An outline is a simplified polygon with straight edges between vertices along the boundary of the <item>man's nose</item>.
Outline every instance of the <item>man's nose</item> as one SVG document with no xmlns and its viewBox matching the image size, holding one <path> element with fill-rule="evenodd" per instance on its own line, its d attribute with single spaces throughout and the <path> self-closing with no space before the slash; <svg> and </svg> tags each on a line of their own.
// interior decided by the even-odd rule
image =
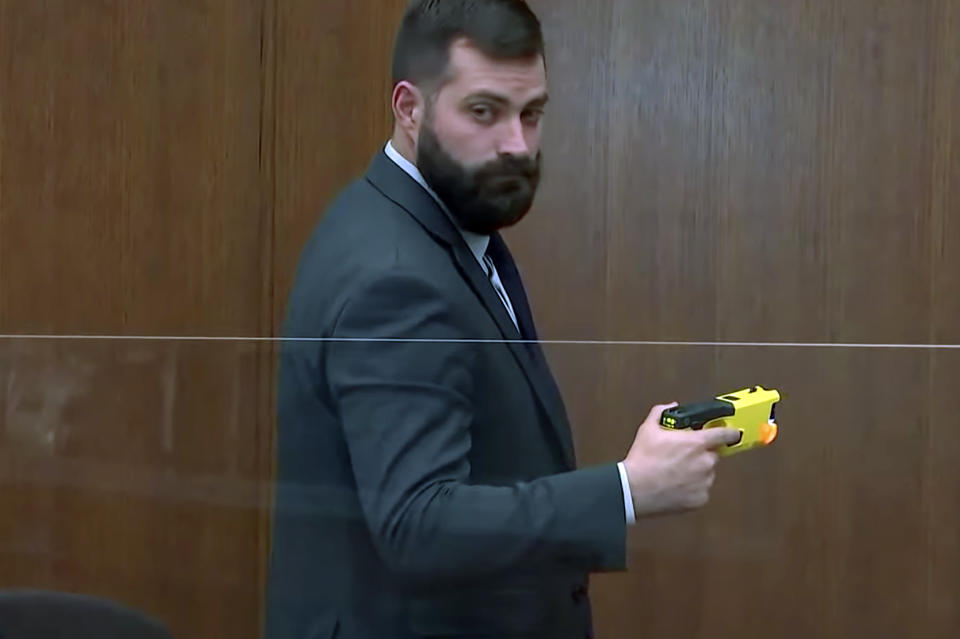
<svg viewBox="0 0 960 639">
<path fill-rule="evenodd" d="M 523 157 L 529 155 L 530 150 L 525 137 L 523 121 L 518 117 L 509 120 L 505 127 L 498 151 L 502 155 L 510 155 Z"/>
</svg>

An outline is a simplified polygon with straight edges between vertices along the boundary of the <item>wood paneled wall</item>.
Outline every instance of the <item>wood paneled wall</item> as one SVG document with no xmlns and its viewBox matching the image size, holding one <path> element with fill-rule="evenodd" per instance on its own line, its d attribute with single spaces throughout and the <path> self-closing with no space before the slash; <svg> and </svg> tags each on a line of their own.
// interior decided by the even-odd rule
<svg viewBox="0 0 960 639">
<path fill-rule="evenodd" d="M 265 81 L 261 47 L 266 4 L 259 0 L 213 0 L 198 2 L 0 0 L 0 333 L 9 334 L 136 336 L 260 336 L 272 333 L 272 202 L 262 155 Z M 0 347 L 0 587 L 27 586 L 77 591 L 112 597 L 163 618 L 178 637 L 257 637 L 266 546 L 269 465 L 272 426 L 270 350 L 258 343 L 3 338 Z"/>
<path fill-rule="evenodd" d="M 512 234 L 544 337 L 554 340 L 931 344 L 960 344 L 960 3 L 951 0 L 809 3 L 616 1 L 587 3 L 536 1 L 551 43 L 551 103 L 545 147 L 548 177 L 536 212 Z M 960 375 L 960 351 L 869 348 L 554 345 L 550 352 L 571 408 L 583 464 L 621 458 L 631 442 L 635 426 L 653 403 L 696 400 L 757 383 L 782 389 L 782 436 L 773 448 L 724 461 L 710 507 L 697 514 L 642 523 L 630 532 L 630 574 L 598 577 L 593 583 L 599 636 L 753 637 L 951 636 L 960 620 L 960 495 L 957 379 Z"/>
<path fill-rule="evenodd" d="M 350 181 L 362 174 L 379 147 L 385 143 L 394 128 L 390 97 L 392 89 L 390 63 L 396 29 L 407 0 L 380 0 L 374 5 L 348 1 L 284 0 L 276 3 L 275 128 L 276 142 L 274 220 L 276 225 L 274 282 L 276 294 L 274 308 L 276 323 L 281 322 L 301 247 L 332 197 Z"/>
<path fill-rule="evenodd" d="M 650 403 L 698 399 L 757 382 L 782 389 L 782 437 L 773 448 L 724 461 L 711 505 L 697 514 L 640 523 L 630 534 L 631 573 L 596 577 L 592 590 L 599 636 L 745 637 L 949 636 L 960 620 L 960 524 L 959 351 L 899 348 L 644 346 L 624 340 L 957 344 L 960 332 L 960 1 L 942 0 L 810 3 L 532 0 L 547 30 L 551 96 L 543 188 L 529 220 L 509 232 L 544 338 L 618 343 L 549 346 L 573 419 L 582 464 L 621 458 Z M 9 334 L 242 337 L 276 335 L 300 247 L 330 197 L 365 166 L 389 133 L 389 53 L 403 1 L 197 0 L 188 2 L 0 0 L 0 333 Z M 165 619 L 179 637 L 258 637 L 267 548 L 274 374 L 270 344 L 244 341 L 19 339 L 0 338 L 0 587 L 26 584 L 113 596 Z"/>
</svg>

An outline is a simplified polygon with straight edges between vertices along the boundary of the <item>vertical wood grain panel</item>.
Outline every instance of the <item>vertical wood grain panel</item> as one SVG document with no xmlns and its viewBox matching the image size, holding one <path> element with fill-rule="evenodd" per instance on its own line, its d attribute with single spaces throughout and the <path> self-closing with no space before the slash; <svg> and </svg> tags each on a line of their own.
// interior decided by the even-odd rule
<svg viewBox="0 0 960 639">
<path fill-rule="evenodd" d="M 259 146 L 260 218 L 262 256 L 260 278 L 262 294 L 259 310 L 261 320 L 259 336 L 270 337 L 278 336 L 278 327 L 275 320 L 276 292 L 276 268 L 277 134 L 279 124 L 277 98 L 278 0 L 261 0 L 260 47 L 260 67 L 261 91 L 259 96 L 260 114 Z M 254 637 L 262 636 L 266 620 L 266 596 L 268 585 L 268 569 L 272 543 L 273 480 L 275 476 L 276 396 L 276 365 L 279 348 L 277 343 L 261 343 L 257 348 L 257 368 L 262 374 L 255 389 L 259 401 L 253 445 L 258 471 L 254 477 L 258 481 L 256 495 L 259 522 L 255 560 L 257 601 L 255 632 L 249 633 Z"/>
<path fill-rule="evenodd" d="M 512 234 L 548 337 L 567 339 L 957 343 L 960 156 L 958 149 L 958 3 L 948 0 L 816 3 L 700 2 L 659 3 L 611 0 L 583 10 L 570 1 L 537 5 L 554 44 L 571 48 L 550 75 L 552 95 L 545 149 L 548 174 L 533 217 Z M 598 576 L 592 589 L 600 636 L 669 635 L 685 637 L 947 635 L 957 620 L 958 534 L 956 465 L 960 460 L 952 382 L 958 373 L 952 351 L 609 346 L 557 346 L 550 350 L 575 422 L 582 462 L 611 461 L 624 455 L 636 424 L 653 402 L 692 400 L 759 382 L 784 390 L 783 433 L 775 448 L 724 462 L 711 506 L 694 515 L 644 522 L 630 533 L 631 573 Z M 605 239 L 590 242 L 598 228 Z"/>
<path fill-rule="evenodd" d="M 253 336 L 270 334 L 269 264 L 272 245 L 263 239 L 270 226 L 272 202 L 266 199 L 261 139 L 264 86 L 262 35 L 266 4 L 261 0 L 178 2 L 117 1 L 91 2 L 2 0 L 0 14 L 0 332 L 123 335 Z M 112 596 L 163 618 L 177 636 L 257 637 L 266 546 L 264 491 L 268 474 L 272 364 L 261 346 L 239 342 L 8 340 L 0 341 L 0 454 L 4 458 L 0 504 L 7 526 L 0 528 L 0 585 L 56 588 Z"/>
<path fill-rule="evenodd" d="M 150 3 L 7 2 L 2 27 L 4 33 L 3 196 L 0 278 L 5 305 L 2 320 L 6 332 L 161 332 L 192 335 L 201 330 L 224 335 L 257 334 L 261 263 L 258 162 L 260 92 L 259 61 L 260 2 Z"/>
<path fill-rule="evenodd" d="M 960 4 L 954 0 L 938 0 L 934 5 L 932 38 L 935 56 L 931 96 L 933 112 L 930 130 L 933 154 L 930 204 L 931 208 L 929 282 L 933 304 L 929 335 L 932 343 L 960 343 L 960 189 L 960 37 Z M 925 561 L 927 593 L 926 615 L 931 622 L 928 629 L 929 637 L 951 637 L 960 623 L 960 609 L 956 595 L 960 588 L 960 477 L 956 470 L 960 461 L 960 439 L 957 435 L 957 416 L 960 412 L 960 394 L 956 392 L 960 371 L 960 354 L 952 353 L 932 353 L 929 359 L 929 384 L 926 403 L 929 422 L 927 449 L 930 461 L 925 468 L 923 505 L 926 518 L 927 554 Z"/>
<path fill-rule="evenodd" d="M 395 0 L 370 5 L 344 0 L 325 1 L 293 0 L 277 3 L 276 114 L 275 282 L 276 288 L 275 320 L 281 322 L 299 254 L 309 234 L 332 197 L 352 179 L 365 172 L 370 160 L 392 134 L 393 123 L 390 105 L 392 52 L 395 33 L 406 2 Z"/>
</svg>

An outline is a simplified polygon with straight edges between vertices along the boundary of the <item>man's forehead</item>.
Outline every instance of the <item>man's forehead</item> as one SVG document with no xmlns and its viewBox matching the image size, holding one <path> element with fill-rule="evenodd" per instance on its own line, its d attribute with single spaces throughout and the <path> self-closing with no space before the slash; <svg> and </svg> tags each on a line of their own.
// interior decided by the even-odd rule
<svg viewBox="0 0 960 639">
<path fill-rule="evenodd" d="M 537 94 L 546 91 L 546 76 L 544 62 L 541 56 L 531 59 L 518 59 L 502 60 L 491 58 L 465 40 L 461 39 L 452 44 L 449 67 L 451 84 L 455 84 L 459 90 L 470 93 L 478 91 L 500 93 L 507 91 Z"/>
</svg>

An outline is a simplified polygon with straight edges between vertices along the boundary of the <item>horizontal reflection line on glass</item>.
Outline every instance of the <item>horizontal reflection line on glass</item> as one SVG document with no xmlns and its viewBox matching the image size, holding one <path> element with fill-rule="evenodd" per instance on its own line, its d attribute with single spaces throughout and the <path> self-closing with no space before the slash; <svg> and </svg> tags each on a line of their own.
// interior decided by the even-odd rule
<svg viewBox="0 0 960 639">
<path fill-rule="evenodd" d="M 476 343 L 480 344 L 527 343 L 536 343 L 547 345 L 641 346 L 733 347 L 869 349 L 914 349 L 937 350 L 960 350 L 960 344 L 849 343 L 778 342 L 716 341 L 611 340 L 516 340 L 473 339 L 385 338 L 313 337 L 250 337 L 228 336 L 145 336 L 123 335 L 52 335 L 6 334 L 0 336 L 0 340 L 78 340 L 95 341 L 99 340 L 130 341 L 190 341 L 213 342 L 280 342 L 383 343 Z"/>
</svg>

